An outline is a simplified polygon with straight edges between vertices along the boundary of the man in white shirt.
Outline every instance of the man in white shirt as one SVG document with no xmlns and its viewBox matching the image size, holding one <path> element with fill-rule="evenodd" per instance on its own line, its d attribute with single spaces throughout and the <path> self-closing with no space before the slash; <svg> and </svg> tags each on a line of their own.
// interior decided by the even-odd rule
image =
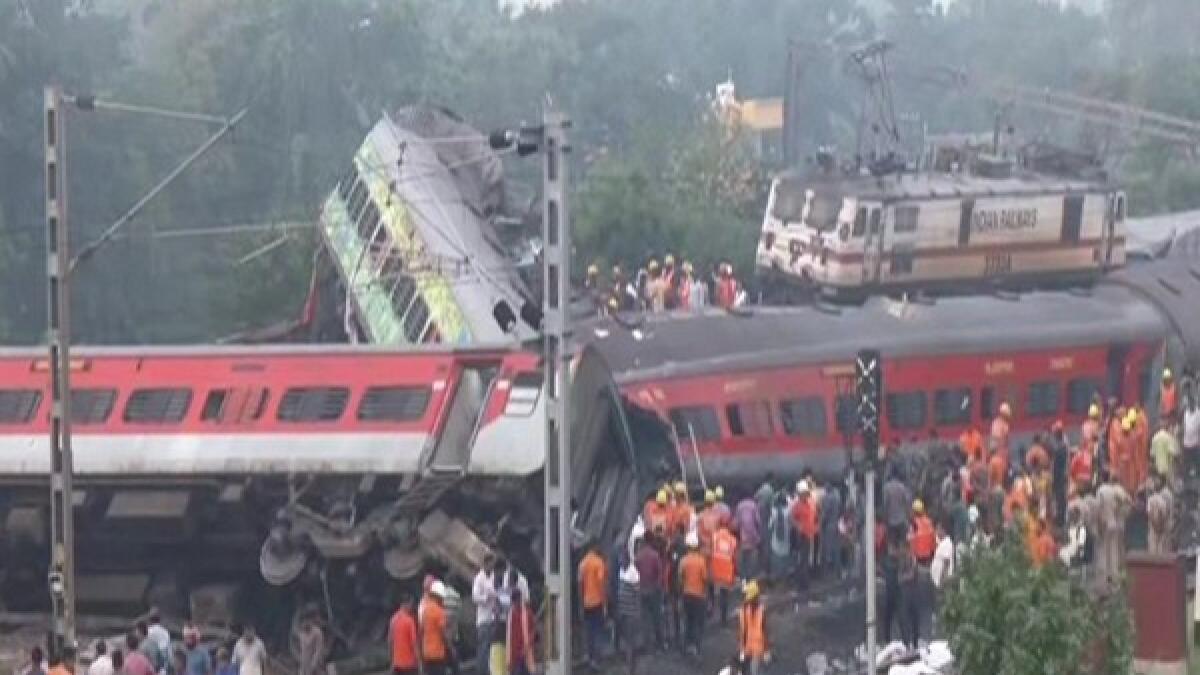
<svg viewBox="0 0 1200 675">
<path fill-rule="evenodd" d="M 485 558 L 482 566 L 474 578 L 472 590 L 472 600 L 475 606 L 476 614 L 477 638 L 476 673 L 489 673 L 489 661 L 493 630 L 498 620 L 498 599 L 495 575 L 495 556 L 489 553 Z"/>
<path fill-rule="evenodd" d="M 954 544 L 947 532 L 943 523 L 939 521 L 936 527 L 937 544 L 931 564 L 931 575 L 934 587 L 941 590 L 955 571 L 955 551 Z"/>
<path fill-rule="evenodd" d="M 157 645 L 159 653 L 163 655 L 163 660 L 164 666 L 159 671 L 160 675 L 165 675 L 167 668 L 166 663 L 169 662 L 171 651 L 171 641 L 169 632 L 162 624 L 160 612 L 156 609 L 152 609 L 149 615 L 149 623 L 147 637 Z"/>
<path fill-rule="evenodd" d="M 87 671 L 87 675 L 113 675 L 115 673 L 111 656 L 107 652 L 107 645 L 105 641 L 101 640 L 96 643 L 95 650 L 96 657 L 90 665 Z"/>
<path fill-rule="evenodd" d="M 1193 473 L 1200 462 L 1200 404 L 1197 400 L 1200 396 L 1197 392 L 1192 391 L 1185 395 L 1185 405 L 1183 413 L 1183 424 L 1182 443 L 1184 450 L 1184 460 L 1187 464 L 1186 470 L 1189 475 Z"/>
<path fill-rule="evenodd" d="M 236 643 L 233 653 L 233 663 L 237 665 L 239 675 L 264 675 L 267 658 L 266 648 L 262 640 L 257 637 L 254 625 L 247 624 L 243 629 L 242 636 Z"/>
</svg>

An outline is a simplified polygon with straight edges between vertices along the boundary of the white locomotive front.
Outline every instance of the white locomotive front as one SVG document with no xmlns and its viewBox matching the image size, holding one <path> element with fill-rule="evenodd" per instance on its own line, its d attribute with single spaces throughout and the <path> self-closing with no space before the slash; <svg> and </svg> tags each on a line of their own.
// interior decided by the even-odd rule
<svg viewBox="0 0 1200 675">
<path fill-rule="evenodd" d="M 756 256 L 758 270 L 773 281 L 814 286 L 829 295 L 858 295 L 874 290 L 890 290 L 971 284 L 1058 282 L 1092 278 L 1125 262 L 1125 194 L 1104 183 L 1027 174 L 993 178 L 960 173 L 925 172 L 879 176 L 819 176 L 807 178 L 787 173 L 773 180 Z"/>
</svg>

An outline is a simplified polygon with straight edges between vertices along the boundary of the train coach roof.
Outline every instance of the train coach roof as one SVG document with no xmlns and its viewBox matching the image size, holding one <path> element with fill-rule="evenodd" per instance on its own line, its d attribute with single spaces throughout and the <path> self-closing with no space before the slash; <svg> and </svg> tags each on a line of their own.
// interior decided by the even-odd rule
<svg viewBox="0 0 1200 675">
<path fill-rule="evenodd" d="M 933 173 L 929 172 L 894 174 L 879 177 L 863 176 L 827 176 L 813 175 L 805 176 L 795 173 L 784 173 L 780 178 L 788 187 L 826 189 L 845 195 L 853 195 L 863 199 L 889 200 L 946 197 L 955 197 L 964 195 L 987 196 L 1058 194 L 1069 192 L 1082 193 L 1109 190 L 1110 186 L 1100 182 L 1036 174 L 1018 171 L 1008 178 L 991 178 L 962 173 Z"/>
<path fill-rule="evenodd" d="M 863 306 L 832 310 L 807 307 L 783 308 L 750 308 L 743 317 L 714 309 L 703 312 L 647 315 L 635 331 L 610 319 L 597 319 L 585 325 L 586 337 L 607 360 L 619 382 L 751 368 L 770 368 L 799 362 L 822 363 L 849 361 L 858 349 L 877 348 L 886 356 L 983 352 L 1107 344 L 1161 338 L 1167 329 L 1152 306 L 1138 300 L 1128 288 L 1102 284 L 1087 295 L 1064 292 L 1040 292 L 1009 299 L 986 297 L 943 298 L 933 303 L 902 303 L 881 298 L 872 300 Z"/>
<path fill-rule="evenodd" d="M 1193 364 L 1200 363 L 1200 259 L 1189 256 L 1179 256 L 1147 263 L 1133 264 L 1113 274 L 1105 283 L 1127 288 L 1136 293 L 1158 309 L 1184 347 L 1187 361 Z"/>
</svg>

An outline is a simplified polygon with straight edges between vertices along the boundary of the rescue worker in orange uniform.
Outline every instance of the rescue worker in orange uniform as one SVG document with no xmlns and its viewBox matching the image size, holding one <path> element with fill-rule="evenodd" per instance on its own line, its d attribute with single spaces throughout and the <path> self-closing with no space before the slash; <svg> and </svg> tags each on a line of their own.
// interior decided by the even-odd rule
<svg viewBox="0 0 1200 675">
<path fill-rule="evenodd" d="M 442 675 L 448 672 L 451 661 L 448 618 L 444 607 L 445 587 L 441 581 L 435 581 L 431 586 L 429 595 L 423 600 L 419 618 L 421 651 L 420 658 L 424 668 L 423 672 L 428 675 Z"/>
<path fill-rule="evenodd" d="M 1073 454 L 1070 461 L 1069 473 L 1072 493 L 1078 495 L 1083 493 L 1084 488 L 1093 486 L 1093 450 L 1095 446 L 1083 441 Z"/>
<path fill-rule="evenodd" d="M 715 281 L 715 304 L 724 309 L 731 309 L 736 305 L 739 288 L 736 278 L 734 278 L 732 266 L 728 263 L 721 263 L 719 267 L 718 275 Z"/>
<path fill-rule="evenodd" d="M 1148 479 L 1150 460 L 1149 450 L 1150 446 L 1150 432 L 1149 421 L 1144 408 L 1137 406 L 1131 406 L 1129 416 L 1133 424 L 1131 453 L 1133 457 L 1134 473 L 1134 490 L 1129 493 L 1133 496 Z"/>
<path fill-rule="evenodd" d="M 653 499 L 646 502 L 643 513 L 643 522 L 646 532 L 654 533 L 668 531 L 671 520 L 668 491 L 660 488 Z"/>
<path fill-rule="evenodd" d="M 1177 388 L 1173 378 L 1173 372 L 1168 368 L 1163 370 L 1160 387 L 1159 408 L 1159 417 L 1170 422 L 1176 421 L 1179 410 Z"/>
<path fill-rule="evenodd" d="M 594 670 L 597 666 L 601 637 L 604 632 L 608 601 L 608 566 L 600 551 L 599 543 L 591 542 L 585 555 L 579 564 L 578 571 L 578 581 L 583 610 L 583 617 L 585 632 L 585 646 L 588 663 Z"/>
<path fill-rule="evenodd" d="M 389 643 L 392 656 L 391 662 L 394 675 L 417 675 L 420 668 L 417 624 L 414 616 L 412 596 L 404 595 L 401 599 L 399 608 L 392 618 L 389 625 Z"/>
<path fill-rule="evenodd" d="M 1129 494 L 1136 494 L 1136 468 L 1133 453 L 1133 446 L 1134 418 L 1129 416 L 1127 411 L 1121 415 L 1119 420 L 1114 420 L 1116 429 L 1110 429 L 1108 441 L 1109 445 L 1109 469 Z"/>
<path fill-rule="evenodd" d="M 707 593 L 709 578 L 708 566 L 705 557 L 699 550 L 699 541 L 696 533 L 688 533 L 686 540 L 688 551 L 679 563 L 679 575 L 682 593 L 685 618 L 685 639 L 686 651 L 694 656 L 698 655 L 702 637 L 707 605 Z"/>
<path fill-rule="evenodd" d="M 710 489 L 705 492 L 705 504 L 704 508 L 697 518 L 696 529 L 700 544 L 700 550 L 706 556 L 711 554 L 712 549 L 713 537 L 720 526 L 722 518 L 721 510 L 717 507 L 717 498 L 714 490 Z"/>
<path fill-rule="evenodd" d="M 674 504 L 672 510 L 672 521 L 671 526 L 673 536 L 684 536 L 691 530 L 694 517 L 694 511 L 688 500 L 687 487 L 683 481 L 677 481 L 674 486 Z"/>
<path fill-rule="evenodd" d="M 792 505 L 790 514 L 796 535 L 797 563 L 795 569 L 797 589 L 803 590 L 807 587 L 809 578 L 814 546 L 818 531 L 818 513 L 817 504 L 812 497 L 809 485 L 807 481 L 802 480 L 797 483 L 797 495 Z"/>
<path fill-rule="evenodd" d="M 987 472 L 989 489 L 992 490 L 999 488 L 1003 488 L 1007 477 L 1008 467 L 1008 460 L 1007 451 L 1003 449 L 993 451 L 988 461 Z"/>
<path fill-rule="evenodd" d="M 1007 458 L 1009 450 L 1012 410 L 1009 402 L 1002 402 L 999 407 L 998 413 L 993 419 L 990 431 L 989 443 L 991 452 L 1003 451 Z"/>
<path fill-rule="evenodd" d="M 743 587 L 743 602 L 738 614 L 739 631 L 738 635 L 739 659 L 743 666 L 745 675 L 761 675 L 764 666 L 770 662 L 771 655 L 767 628 L 765 607 L 760 598 L 760 591 L 758 582 L 751 580 Z"/>
<path fill-rule="evenodd" d="M 713 535 L 712 550 L 709 560 L 709 568 L 716 597 L 720 620 L 722 625 L 727 625 L 729 600 L 737 578 L 736 562 L 738 549 L 738 539 L 730 530 L 728 520 L 723 520 Z"/>
<path fill-rule="evenodd" d="M 1082 423 L 1081 430 L 1081 445 L 1085 444 L 1090 444 L 1093 451 L 1099 443 L 1102 417 L 1102 411 L 1100 405 L 1094 403 L 1089 406 L 1087 419 Z"/>
<path fill-rule="evenodd" d="M 1030 556 L 1033 566 L 1039 568 L 1056 559 L 1057 555 L 1057 545 L 1047 523 L 1044 519 L 1038 519 L 1036 526 L 1036 535 L 1032 541 Z"/>
<path fill-rule="evenodd" d="M 978 429 L 974 427 L 970 427 L 961 434 L 959 440 L 959 447 L 964 457 L 964 462 L 969 464 L 973 461 L 980 460 L 984 457 L 984 438 Z"/>
<path fill-rule="evenodd" d="M 926 514 L 922 500 L 918 499 L 913 502 L 912 510 L 914 514 L 909 534 L 909 544 L 916 559 L 920 564 L 927 565 L 932 561 L 936 548 L 936 532 L 931 519 Z"/>
</svg>

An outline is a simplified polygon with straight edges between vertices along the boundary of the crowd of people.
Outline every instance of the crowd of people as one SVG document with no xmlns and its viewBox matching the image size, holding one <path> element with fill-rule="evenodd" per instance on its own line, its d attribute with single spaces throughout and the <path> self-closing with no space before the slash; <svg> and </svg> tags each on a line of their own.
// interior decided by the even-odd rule
<svg viewBox="0 0 1200 675">
<path fill-rule="evenodd" d="M 528 582 L 516 567 L 489 554 L 473 580 L 470 597 L 475 609 L 474 654 L 460 654 L 460 645 L 466 642 L 458 633 L 459 616 L 462 606 L 461 599 L 452 586 L 433 576 L 425 577 L 422 597 L 402 596 L 399 608 L 391 619 L 388 631 L 392 671 L 398 675 L 440 675 L 459 672 L 466 663 L 472 663 L 474 672 L 489 675 L 529 675 L 538 669 L 535 654 L 536 624 Z"/>
<path fill-rule="evenodd" d="M 264 675 L 267 671 L 268 651 L 252 625 L 243 626 L 240 637 L 228 644 L 202 644 L 199 628 L 189 623 L 182 627 L 182 641 L 173 641 L 171 634 L 163 624 L 159 612 L 153 610 L 145 620 L 140 620 L 118 641 L 99 640 L 95 643 L 91 660 L 86 668 L 78 668 L 76 651 L 70 646 L 61 653 L 46 654 L 40 645 L 31 649 L 28 663 L 19 671 L 19 675 L 64 675 L 79 672 L 88 675 Z M 324 638 L 317 623 L 311 617 L 304 622 L 301 638 L 302 653 L 309 656 L 307 662 L 303 657 L 298 672 L 302 675 L 314 675 L 325 672 L 322 662 L 324 655 Z"/>
<path fill-rule="evenodd" d="M 685 260 L 677 266 L 674 255 L 667 254 L 661 265 L 657 259 L 650 259 L 632 278 L 628 277 L 620 266 L 613 267 L 608 278 L 603 278 L 599 264 L 588 265 L 585 286 L 594 305 L 599 313 L 612 313 L 628 311 L 644 311 L 659 312 L 675 310 L 697 310 L 711 305 L 730 310 L 745 303 L 745 291 L 735 276 L 732 263 L 721 262 L 713 266 L 708 278 L 697 272 L 690 261 Z"/>
<path fill-rule="evenodd" d="M 968 428 L 954 443 L 935 438 L 916 450 L 925 460 L 920 477 L 907 472 L 898 441 L 886 459 L 873 539 L 884 583 L 880 633 L 886 643 L 896 636 L 911 649 L 932 636 L 938 593 L 954 575 L 959 559 L 971 546 L 991 546 L 1002 537 L 1018 536 L 1032 566 L 1062 565 L 1097 590 L 1111 589 L 1123 575 L 1127 519 L 1136 508 L 1145 511 L 1150 551 L 1169 554 L 1173 547 L 1174 510 L 1184 473 L 1200 464 L 1200 398 L 1190 378 L 1180 387 L 1169 370 L 1162 373 L 1155 434 L 1150 433 L 1150 414 L 1143 405 L 1095 398 L 1081 427 L 1073 434 L 1058 420 L 1022 444 L 1013 432 L 1012 405 L 1002 402 L 987 429 Z M 702 504 L 693 504 L 685 483 L 666 484 L 649 496 L 627 544 L 608 554 L 598 545 L 591 546 L 577 569 L 584 611 L 585 651 L 589 664 L 599 661 L 611 621 L 615 645 L 632 673 L 640 652 L 675 649 L 696 657 L 711 623 L 728 624 L 733 610 L 736 650 L 729 672 L 756 673 L 771 658 L 762 598 L 766 587 L 791 592 L 798 605 L 814 579 L 860 578 L 863 571 L 861 485 L 855 478 L 822 482 L 807 470 L 794 485 L 768 474 L 760 487 L 730 508 L 720 487 L 705 491 Z"/>
</svg>

